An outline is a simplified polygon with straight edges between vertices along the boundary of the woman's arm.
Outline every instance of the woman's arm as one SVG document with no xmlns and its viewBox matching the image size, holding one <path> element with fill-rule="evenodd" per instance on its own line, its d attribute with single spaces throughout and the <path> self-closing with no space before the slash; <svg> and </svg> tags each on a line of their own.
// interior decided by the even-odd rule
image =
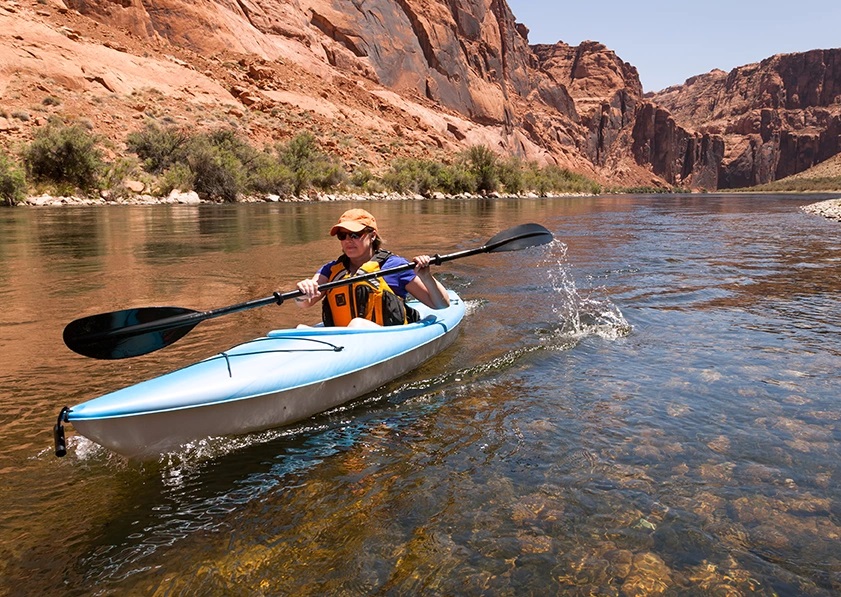
<svg viewBox="0 0 841 597">
<path fill-rule="evenodd" d="M 416 277 L 406 285 L 406 290 L 422 303 L 433 309 L 442 309 L 448 307 L 450 303 L 448 293 L 441 283 L 433 276 L 430 267 L 431 257 L 424 255 L 414 257 Z"/>
</svg>

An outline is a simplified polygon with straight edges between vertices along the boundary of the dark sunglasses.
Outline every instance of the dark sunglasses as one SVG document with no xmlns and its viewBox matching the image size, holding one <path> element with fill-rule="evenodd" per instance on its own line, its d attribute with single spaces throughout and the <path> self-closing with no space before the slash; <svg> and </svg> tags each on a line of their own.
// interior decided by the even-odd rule
<svg viewBox="0 0 841 597">
<path fill-rule="evenodd" d="M 343 241 L 349 238 L 353 240 L 357 240 L 361 238 L 372 231 L 368 229 L 366 229 L 359 232 L 348 232 L 341 230 L 336 233 L 337 238 L 341 241 Z"/>
</svg>

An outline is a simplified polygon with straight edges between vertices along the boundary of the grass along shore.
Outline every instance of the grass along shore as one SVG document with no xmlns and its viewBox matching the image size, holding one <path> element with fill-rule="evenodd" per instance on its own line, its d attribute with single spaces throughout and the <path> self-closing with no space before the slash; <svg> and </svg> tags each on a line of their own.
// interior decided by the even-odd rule
<svg viewBox="0 0 841 597">
<path fill-rule="evenodd" d="M 305 200 L 309 198 L 351 194 L 369 196 L 390 195 L 431 198 L 437 196 L 487 196 L 495 192 L 506 195 L 597 194 L 603 190 L 599 184 L 582 175 L 554 165 L 540 165 L 513 157 L 501 157 L 485 146 L 472 146 L 445 162 L 429 159 L 397 158 L 381 173 L 373 173 L 363 164 L 343 164 L 337 156 L 325 150 L 310 132 L 302 132 L 287 142 L 256 149 L 231 128 L 199 133 L 180 128 L 149 123 L 143 130 L 126 135 L 127 154 L 106 163 L 100 139 L 83 126 L 53 121 L 37 133 L 35 139 L 18 153 L 18 160 L 0 153 L 0 203 L 11 206 L 23 203 L 31 205 L 53 204 L 49 197 L 61 197 L 59 204 L 76 203 L 235 202 L 257 198 L 261 200 Z"/>
<path fill-rule="evenodd" d="M 150 121 L 143 130 L 126 135 L 127 154 L 106 163 L 100 139 L 84 126 L 53 120 L 15 157 L 0 152 L 0 205 L 84 205 L 280 201 L 459 198 L 506 196 L 585 196 L 606 193 L 690 193 L 688 188 L 604 188 L 587 177 L 553 165 L 542 166 L 512 157 L 501 157 L 485 146 L 473 146 L 444 162 L 428 159 L 397 158 L 384 172 L 374 174 L 362 164 L 342 164 L 337 156 L 323 150 L 314 135 L 305 131 L 285 143 L 259 149 L 252 147 L 231 128 L 199 133 Z M 734 191 L 765 192 L 814 192 L 841 189 L 841 156 L 836 156 L 804 172 L 768 184 Z M 831 205 L 826 213 L 836 213 Z"/>
</svg>

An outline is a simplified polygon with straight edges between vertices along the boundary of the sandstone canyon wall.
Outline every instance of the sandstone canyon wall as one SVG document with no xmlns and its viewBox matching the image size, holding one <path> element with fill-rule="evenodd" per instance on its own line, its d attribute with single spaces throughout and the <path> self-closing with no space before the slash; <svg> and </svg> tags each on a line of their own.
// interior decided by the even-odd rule
<svg viewBox="0 0 841 597">
<path fill-rule="evenodd" d="M 718 168 L 723 150 L 721 139 L 710 135 L 692 133 L 677 124 L 668 111 L 643 98 L 642 88 L 636 68 L 620 59 L 613 51 L 596 42 L 585 42 L 575 47 L 560 43 L 552 45 L 535 45 L 533 49 L 543 73 L 548 75 L 572 95 L 582 128 L 580 149 L 601 171 L 611 173 L 613 180 L 659 186 L 663 184 L 711 189 L 716 188 Z M 655 176 L 648 179 L 640 172 L 644 170 Z"/>
<path fill-rule="evenodd" d="M 154 112 L 148 89 L 157 90 L 157 111 L 171 119 L 204 123 L 234 121 L 258 141 L 276 140 L 305 126 L 329 133 L 325 142 L 347 160 L 374 168 L 399 155 L 451 154 L 472 144 L 485 144 L 503 153 L 571 168 L 610 185 L 678 186 L 712 189 L 758 184 L 800 171 L 839 152 L 841 101 L 841 49 L 775 57 L 725 73 L 716 71 L 656 94 L 644 95 L 636 69 L 598 42 L 529 46 L 527 27 L 518 23 L 504 0 L 71 0 L 21 0 L 13 5 L 0 4 L 0 93 L 5 90 L 4 102 L 34 102 L 46 92 L 62 93 L 64 111 L 88 117 L 94 126 L 122 135 Z M 196 102 L 222 112 L 216 119 L 196 117 Z M 24 140 L 28 132 L 15 129 L 11 132 Z"/>
<path fill-rule="evenodd" d="M 724 151 L 719 169 L 717 188 L 746 187 L 769 182 L 803 171 L 841 152 L 841 48 L 773 56 L 759 63 L 739 67 L 728 73 L 717 71 L 691 78 L 683 85 L 669 88 L 650 97 L 651 101 L 664 108 L 681 124 L 703 136 L 712 136 L 722 139 Z"/>
<path fill-rule="evenodd" d="M 232 92 L 237 99 L 247 98 L 247 105 L 266 110 L 285 100 L 277 90 L 289 91 L 284 70 L 293 64 L 327 84 L 344 87 L 349 82 L 370 92 L 378 113 L 356 120 L 364 125 L 397 128 L 447 151 L 479 143 L 532 160 L 555 163 L 599 177 L 599 172 L 578 149 L 579 129 L 575 107 L 565 90 L 539 74 L 522 25 L 518 25 L 504 0 L 264 0 L 234 2 L 205 0 L 188 3 L 178 0 L 65 0 L 68 7 L 107 26 L 128 31 L 132 37 L 152 43 L 162 42 L 229 63 L 232 55 L 250 56 L 272 73 L 262 78 L 275 81 L 241 81 Z M 302 83 L 296 91 L 322 104 L 321 113 L 341 111 L 340 98 Z M 410 113 L 412 118 L 396 123 L 381 121 L 390 110 Z M 431 135 L 417 135 L 418 131 L 432 131 Z"/>
</svg>

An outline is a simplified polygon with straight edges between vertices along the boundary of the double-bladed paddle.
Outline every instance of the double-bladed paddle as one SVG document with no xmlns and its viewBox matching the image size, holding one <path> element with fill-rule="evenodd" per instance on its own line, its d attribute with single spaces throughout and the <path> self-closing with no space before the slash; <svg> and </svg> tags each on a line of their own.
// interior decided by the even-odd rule
<svg viewBox="0 0 841 597">
<path fill-rule="evenodd" d="M 141 307 L 94 315 L 72 321 L 64 329 L 63 338 L 66 345 L 72 350 L 84 356 L 101 359 L 120 359 L 144 355 L 172 344 L 187 334 L 200 322 L 225 315 L 271 304 L 281 304 L 285 301 L 304 295 L 299 289 L 281 294 L 276 292 L 271 296 L 202 312 L 180 307 Z M 517 226 L 501 232 L 490 239 L 483 246 L 446 255 L 435 255 L 431 262 L 437 265 L 453 260 L 482 253 L 513 251 L 546 244 L 553 239 L 551 232 L 539 224 L 531 223 Z M 414 262 L 319 285 L 321 291 L 377 277 L 406 271 L 415 267 Z"/>
</svg>

